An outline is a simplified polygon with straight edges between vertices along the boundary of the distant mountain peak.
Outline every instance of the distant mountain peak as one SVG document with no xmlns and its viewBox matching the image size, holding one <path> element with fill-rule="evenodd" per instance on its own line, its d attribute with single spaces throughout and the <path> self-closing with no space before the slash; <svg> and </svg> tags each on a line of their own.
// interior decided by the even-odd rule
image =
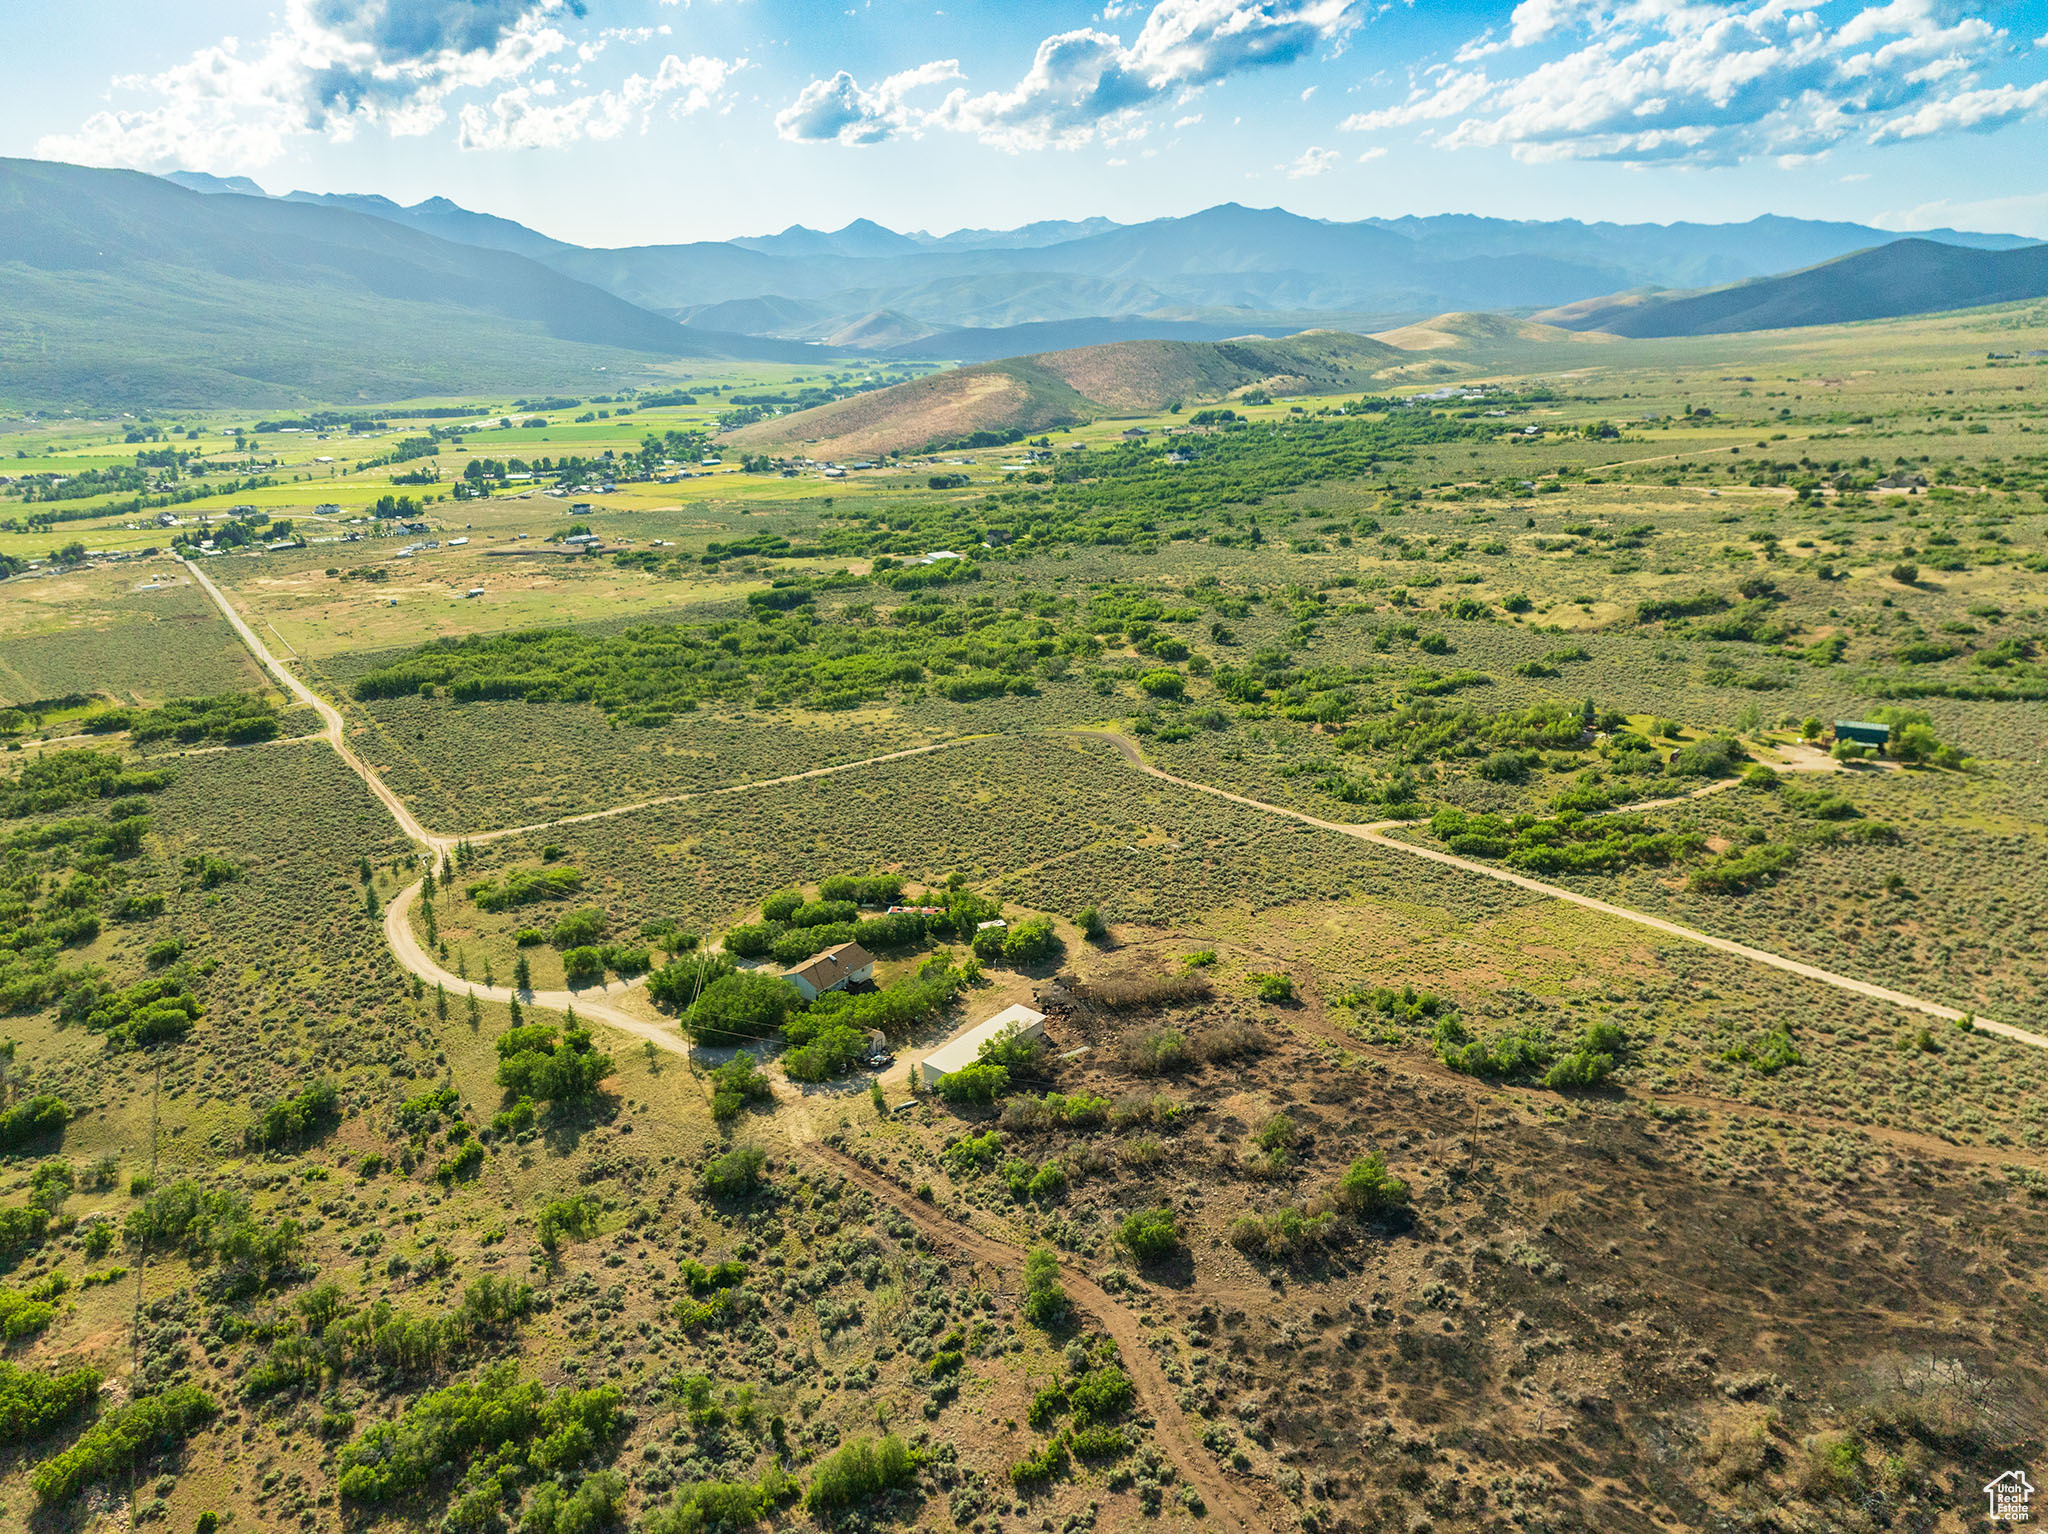
<svg viewBox="0 0 2048 1534">
<path fill-rule="evenodd" d="M 210 173 L 180 170 L 164 173 L 161 178 L 192 191 L 210 195 L 226 194 L 265 197 L 269 195 L 256 182 L 245 176 L 221 177 Z"/>
</svg>

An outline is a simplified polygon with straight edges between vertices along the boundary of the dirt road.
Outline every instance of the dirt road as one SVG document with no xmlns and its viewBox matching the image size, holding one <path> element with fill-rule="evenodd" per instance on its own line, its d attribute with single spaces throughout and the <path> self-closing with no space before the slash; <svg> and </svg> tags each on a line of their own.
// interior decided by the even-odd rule
<svg viewBox="0 0 2048 1534">
<path fill-rule="evenodd" d="M 1966 1016 L 1958 1009 L 1723 938 L 1490 865 L 1388 837 L 1388 822 L 1369 825 L 1335 822 L 1171 774 L 1147 762 L 1132 739 L 1115 731 L 1078 729 L 1065 733 L 1106 742 L 1137 770 L 1180 787 L 1367 842 L 1398 853 L 1541 894 L 1836 988 L 1952 1022 Z M 325 724 L 323 735 L 387 808 L 407 834 L 430 849 L 437 859 L 459 839 L 429 834 L 375 772 L 346 746 L 341 714 L 281 665 L 209 578 L 190 560 L 182 561 L 197 583 L 210 595 L 255 657 L 295 698 L 318 711 Z M 657 805 L 818 778 L 1000 737 L 980 734 L 757 782 L 685 793 L 469 838 L 476 841 L 598 820 Z M 469 986 L 439 968 L 411 939 L 409 927 L 387 915 L 386 930 L 407 969 L 433 982 Z M 1976 1015 L 1973 1026 L 1984 1032 L 2035 1048 L 2048 1049 L 2048 1036 Z M 595 1003 L 589 1012 L 645 1038 L 660 1029 L 629 1014 Z M 395 912 L 418 890 L 416 886 L 393 901 Z M 401 938 L 411 947 L 409 955 L 398 946 Z M 557 1005 L 536 996 L 535 1005 Z"/>
<path fill-rule="evenodd" d="M 1278 1527 L 1249 1487 L 1241 1486 L 1222 1473 L 1179 1407 L 1177 1394 L 1147 1343 L 1151 1335 L 1130 1311 L 1084 1273 L 1062 1261 L 1061 1282 L 1070 1301 L 1085 1312 L 1115 1340 L 1144 1410 L 1154 1418 L 1154 1435 L 1182 1475 L 1200 1493 L 1212 1518 L 1247 1531 Z M 899 1210 L 935 1243 L 949 1247 L 1011 1274 L 1022 1274 L 1025 1249 L 944 1214 L 889 1178 L 834 1147 L 819 1141 L 810 1147 L 851 1180 Z"/>
<path fill-rule="evenodd" d="M 427 847 L 437 859 L 454 845 L 455 838 L 437 838 L 424 829 L 396 793 L 389 789 L 374 770 L 353 753 L 346 742 L 343 719 L 338 711 L 280 663 L 219 589 L 191 559 L 181 560 L 197 584 L 210 596 L 260 665 L 298 702 L 313 709 L 322 717 L 324 738 L 387 808 L 406 835 Z"/>
<path fill-rule="evenodd" d="M 541 991 L 517 992 L 506 986 L 480 984 L 445 970 L 412 933 L 409 916 L 423 888 L 423 881 L 408 886 L 390 901 L 384 915 L 384 936 L 401 967 L 430 985 L 440 985 L 458 999 L 473 993 L 479 1000 L 502 1003 L 517 999 L 521 1005 L 565 1012 L 573 1008 L 580 1019 L 597 1019 L 616 1029 L 646 1040 L 667 1051 L 687 1058 L 690 1044 L 670 1026 L 645 1020 L 608 1003 L 608 998 L 617 998 L 637 988 L 642 982 L 614 982 L 580 991 Z"/>
<path fill-rule="evenodd" d="M 1109 743 L 1129 765 L 1152 777 L 1249 808 L 1359 839 L 1398 853 L 1524 889 L 1849 992 L 1953 1022 L 1967 1015 L 1958 1009 L 1726 939 L 1481 862 L 1395 839 L 1384 833 L 1390 821 L 1367 825 L 1334 822 L 1174 775 L 1145 761 L 1133 740 L 1114 731 L 1090 730 L 1071 733 Z M 2048 1049 L 2048 1036 L 1973 1014 L 1976 1029 L 2035 1048 Z"/>
</svg>

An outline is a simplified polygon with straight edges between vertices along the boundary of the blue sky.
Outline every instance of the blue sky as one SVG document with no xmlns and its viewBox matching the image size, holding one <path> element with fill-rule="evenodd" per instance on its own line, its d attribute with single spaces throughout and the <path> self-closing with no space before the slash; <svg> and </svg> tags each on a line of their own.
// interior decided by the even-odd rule
<svg viewBox="0 0 2048 1534">
<path fill-rule="evenodd" d="M 936 231 L 1101 214 L 1129 222 L 1232 200 L 1336 219 L 1458 211 L 1528 218 L 1720 221 L 1776 212 L 1914 227 L 1950 224 L 2048 236 L 2048 0 L 1745 0 L 1524 0 L 1519 4 L 1345 0 L 1113 0 L 1106 4 L 754 0 L 187 0 L 8 0 L 9 90 L 0 100 L 0 151 L 90 163 L 251 175 L 270 190 L 374 191 L 408 202 L 436 194 L 590 245 L 709 239 L 859 218 Z"/>
</svg>

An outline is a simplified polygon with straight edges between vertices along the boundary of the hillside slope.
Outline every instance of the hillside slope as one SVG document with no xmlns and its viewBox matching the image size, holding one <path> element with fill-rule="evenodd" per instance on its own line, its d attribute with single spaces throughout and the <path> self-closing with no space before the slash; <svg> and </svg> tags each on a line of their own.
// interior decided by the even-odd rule
<svg viewBox="0 0 2048 1534">
<path fill-rule="evenodd" d="M 1245 338 L 1221 342 L 1123 341 L 964 367 L 742 428 L 727 437 L 734 446 L 752 450 L 803 449 L 821 458 L 912 451 L 985 433 L 1027 433 L 1048 430 L 1107 415 L 1150 413 L 1176 400 L 1215 399 L 1255 384 L 1291 390 L 1364 388 L 1376 371 L 1403 356 L 1397 349 L 1367 337 L 1319 330 L 1276 340 Z"/>
<path fill-rule="evenodd" d="M 1600 332 L 1587 332 L 1491 313 L 1452 312 L 1374 335 L 1373 339 L 1407 352 L 1449 350 L 1490 349 L 1571 342 L 1589 342 L 1611 339 Z"/>
<path fill-rule="evenodd" d="M 1690 336 L 1814 326 L 1946 311 L 2048 296 L 2048 243 L 2007 250 L 1970 249 L 1918 238 L 1900 240 L 1796 272 L 1696 293 L 1617 295 L 1609 300 L 1580 303 L 1535 316 L 1573 330 L 1595 330 L 1635 338 Z"/>
<path fill-rule="evenodd" d="M 230 194 L 205 195 L 144 174 L 0 159 L 0 396 L 22 404 L 182 406 L 402 397 L 451 388 L 544 387 L 675 358 L 814 353 L 785 344 L 715 336 L 686 328 L 516 254 L 454 243 L 344 208 Z"/>
</svg>

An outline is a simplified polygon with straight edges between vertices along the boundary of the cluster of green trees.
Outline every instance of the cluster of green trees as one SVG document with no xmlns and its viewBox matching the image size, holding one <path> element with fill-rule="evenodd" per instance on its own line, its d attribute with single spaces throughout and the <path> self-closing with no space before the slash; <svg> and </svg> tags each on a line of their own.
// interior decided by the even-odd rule
<svg viewBox="0 0 2048 1534">
<path fill-rule="evenodd" d="M 12 1445 L 36 1438 L 69 1421 L 97 1400 L 102 1377 L 94 1368 L 79 1368 L 56 1374 L 46 1374 L 0 1361 L 0 1444 Z"/>
<path fill-rule="evenodd" d="M 341 1115 L 340 1091 L 331 1081 L 313 1082 L 299 1092 L 270 1104 L 246 1133 L 247 1142 L 254 1148 L 271 1149 L 302 1144 L 313 1133 L 339 1122 Z"/>
<path fill-rule="evenodd" d="M 188 966 L 179 965 L 121 988 L 95 977 L 80 978 L 64 994 L 59 1016 L 67 1024 L 78 1024 L 103 1035 L 110 1050 L 142 1048 L 182 1039 L 205 1010 L 192 988 L 192 974 Z"/>
<path fill-rule="evenodd" d="M 965 889 L 927 897 L 928 903 L 943 906 L 943 914 L 932 915 L 912 910 L 861 918 L 853 901 L 826 898 L 808 902 L 795 892 L 784 892 L 763 902 L 764 921 L 734 926 L 723 937 L 726 951 L 741 958 L 773 958 L 781 964 L 795 964 L 838 944 L 855 941 L 870 952 L 887 953 L 920 946 L 945 937 L 973 940 L 981 923 L 1001 917 L 1000 903 Z"/>
<path fill-rule="evenodd" d="M 577 868 L 564 864 L 555 864 L 536 868 L 515 867 L 498 876 L 489 877 L 467 885 L 466 894 L 479 909 L 495 913 L 532 903 L 565 898 L 582 888 L 583 876 Z"/>
<path fill-rule="evenodd" d="M 440 1370 L 468 1356 L 484 1344 L 501 1339 L 531 1311 L 534 1299 L 529 1285 L 488 1275 L 469 1283 L 459 1306 L 438 1316 L 409 1315 L 382 1298 L 360 1308 L 351 1306 L 336 1283 L 323 1283 L 301 1295 L 294 1306 L 299 1329 L 273 1341 L 265 1356 L 250 1368 L 242 1381 L 243 1394 L 252 1400 L 285 1392 L 312 1393 L 354 1375 L 416 1376 Z"/>
<path fill-rule="evenodd" d="M 713 623 L 641 625 L 613 634 L 536 630 L 440 641 L 358 678 L 354 696 L 365 701 L 439 692 L 459 702 L 486 699 L 592 703 L 622 723 L 652 727 L 710 702 L 843 709 L 922 685 L 959 700 L 1030 690 L 1038 679 L 1099 652 L 1099 642 L 1038 613 L 940 601 L 929 594 L 893 610 L 886 621 L 821 623 L 808 587 L 791 585 L 753 594 L 749 617 Z"/>
<path fill-rule="evenodd" d="M 496 1050 L 499 1062 L 495 1079 L 511 1099 L 523 1098 L 538 1103 L 574 1104 L 588 1100 L 614 1068 L 612 1057 L 597 1050 L 590 1032 L 571 1023 L 560 1031 L 553 1024 L 525 1024 L 513 1027 L 497 1039 Z"/>
<path fill-rule="evenodd" d="M 1600 1021 L 1588 1025 L 1577 1042 L 1566 1048 L 1542 1024 L 1528 1023 L 1486 1039 L 1476 1038 L 1460 1019 L 1453 1015 L 1439 1019 L 1431 1039 L 1440 1058 L 1449 1068 L 1467 1074 L 1507 1080 L 1537 1079 L 1552 1089 L 1593 1086 L 1608 1078 L 1626 1045 L 1626 1036 L 1618 1026 Z"/>
<path fill-rule="evenodd" d="M 1453 852 L 1461 856 L 1504 860 L 1510 867 L 1537 874 L 1604 872 L 1635 865 L 1662 865 L 1688 857 L 1703 847 L 1705 838 L 1697 831 L 1659 830 L 1641 815 L 1588 816 L 1572 809 L 1557 816 L 1475 814 L 1448 806 L 1433 815 L 1429 829 Z"/>
<path fill-rule="evenodd" d="M 0 1152 L 13 1153 L 62 1132 L 71 1117 L 69 1107 L 61 1097 L 48 1093 L 40 1093 L 13 1104 L 0 1114 Z"/>
<path fill-rule="evenodd" d="M 96 970 L 66 962 L 66 953 L 99 937 L 106 914 L 120 920 L 144 920 L 161 911 L 162 895 L 130 890 L 150 826 L 149 801 L 139 792 L 103 799 L 101 816 L 72 815 L 15 830 L 0 840 L 6 863 L 0 870 L 0 1011 L 31 1010 L 93 981 Z M 0 781 L 0 792 L 21 806 L 31 801 L 54 808 L 69 807 L 71 794 L 96 799 L 95 789 L 120 783 L 124 774 L 105 777 L 68 776 L 32 787 Z M 161 787 L 161 780 L 151 775 L 147 787 Z M 55 754 L 97 756 L 98 752 Z"/>
<path fill-rule="evenodd" d="M 299 1278 L 304 1232 L 296 1219 L 288 1216 L 258 1220 L 241 1195 L 205 1187 L 192 1179 L 181 1179 L 151 1194 L 125 1218 L 124 1235 L 130 1245 L 156 1253 L 175 1252 L 197 1263 L 211 1265 L 207 1289 L 218 1298 L 245 1298 Z"/>
<path fill-rule="evenodd" d="M 138 744 L 168 739 L 187 745 L 202 743 L 241 744 L 275 739 L 282 731 L 282 719 L 272 700 L 259 694 L 239 692 L 194 698 L 171 699 L 156 708 L 109 708 L 81 720 L 81 729 L 88 733 L 111 733 L 125 729 Z"/>
<path fill-rule="evenodd" d="M 1072 545 L 1113 546 L 1147 553 L 1172 540 L 1207 536 L 1213 543 L 1248 544 L 1261 541 L 1255 514 L 1246 510 L 1305 486 L 1335 480 L 1367 480 L 1411 460 L 1419 450 L 1464 441 L 1491 440 L 1491 422 L 1461 420 L 1428 410 L 1402 409 L 1387 412 L 1325 417 L 1301 416 L 1261 422 L 1207 438 L 1194 462 L 1170 464 L 1162 442 L 1123 443 L 1063 455 L 1046 485 L 1012 484 L 979 499 L 889 507 L 887 512 L 822 530 L 818 542 L 827 553 L 845 555 L 915 555 L 934 548 L 978 548 L 985 539 L 1021 553 Z"/>
<path fill-rule="evenodd" d="M 71 1506 L 87 1486 L 123 1475 L 150 1458 L 176 1448 L 218 1413 L 215 1398 L 194 1386 L 180 1384 L 155 1395 L 140 1396 L 103 1414 L 71 1447 L 37 1464 L 30 1473 L 30 1485 L 45 1508 Z"/>
<path fill-rule="evenodd" d="M 613 1451 L 633 1420 L 617 1388 L 608 1386 L 550 1392 L 538 1381 L 521 1379 L 516 1362 L 506 1361 L 487 1370 L 474 1382 L 457 1383 L 417 1398 L 397 1420 L 374 1424 L 338 1454 L 340 1495 L 347 1502 L 377 1505 L 396 1503 L 451 1473 L 487 1460 L 491 1473 L 470 1490 L 484 1492 L 495 1506 L 527 1479 L 575 1480 L 590 1461 Z M 473 1506 L 472 1516 L 487 1511 Z"/>
<path fill-rule="evenodd" d="M 118 753 L 98 750 L 51 752 L 25 763 L 15 776 L 0 781 L 0 819 L 17 819 L 32 815 L 45 814 L 96 800 L 117 800 L 161 791 L 172 780 L 169 770 L 130 770 Z"/>
</svg>

